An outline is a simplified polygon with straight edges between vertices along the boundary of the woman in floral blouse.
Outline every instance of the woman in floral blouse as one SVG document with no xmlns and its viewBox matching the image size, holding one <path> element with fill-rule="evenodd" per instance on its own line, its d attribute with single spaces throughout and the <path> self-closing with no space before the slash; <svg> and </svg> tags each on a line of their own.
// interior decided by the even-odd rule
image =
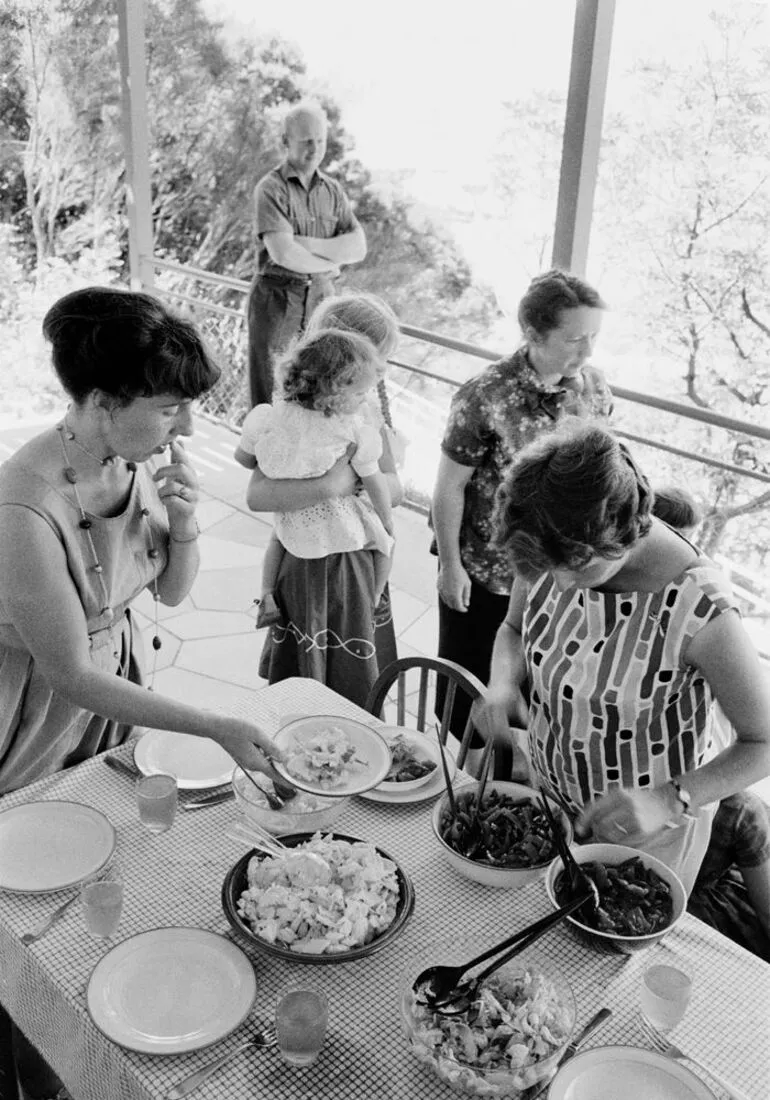
<svg viewBox="0 0 770 1100">
<path fill-rule="evenodd" d="M 517 315 L 525 342 L 512 355 L 488 366 L 460 387 L 452 402 L 431 510 L 439 563 L 439 656 L 451 659 L 487 683 L 495 634 L 506 613 L 513 578 L 507 555 L 493 545 L 492 517 L 496 492 L 510 463 L 522 448 L 568 416 L 608 418 L 613 400 L 602 373 L 588 364 L 606 307 L 597 291 L 575 275 L 553 269 L 533 280 L 521 301 Z M 453 716 L 453 732 L 460 736 L 468 714 L 457 700 Z M 443 699 L 437 698 L 437 711 Z"/>
</svg>

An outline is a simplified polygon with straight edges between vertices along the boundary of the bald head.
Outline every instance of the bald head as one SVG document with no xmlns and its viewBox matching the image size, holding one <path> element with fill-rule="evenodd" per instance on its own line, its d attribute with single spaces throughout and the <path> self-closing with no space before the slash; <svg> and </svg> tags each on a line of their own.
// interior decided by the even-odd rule
<svg viewBox="0 0 770 1100">
<path fill-rule="evenodd" d="M 312 103 L 300 103 L 288 110 L 283 119 L 283 138 L 287 138 L 299 128 L 304 128 L 307 124 L 322 127 L 325 134 L 328 128 L 328 119 L 321 107 Z"/>
<path fill-rule="evenodd" d="M 283 143 L 286 150 L 286 161 L 289 167 L 308 185 L 325 156 L 328 124 L 325 113 L 314 104 L 299 104 L 288 112 L 284 120 Z"/>
</svg>

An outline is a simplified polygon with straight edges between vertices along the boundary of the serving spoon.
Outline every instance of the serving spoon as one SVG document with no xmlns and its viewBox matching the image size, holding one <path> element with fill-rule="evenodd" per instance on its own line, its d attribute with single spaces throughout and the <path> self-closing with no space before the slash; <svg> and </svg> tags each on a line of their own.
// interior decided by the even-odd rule
<svg viewBox="0 0 770 1100">
<path fill-rule="evenodd" d="M 553 913 L 545 917 L 463 964 L 456 966 L 437 965 L 425 969 L 416 977 L 413 987 L 423 995 L 427 1005 L 442 1015 L 455 1015 L 465 1013 L 475 998 L 482 983 L 496 970 L 532 944 L 559 922 L 584 905 L 593 903 L 598 905 L 599 895 L 595 885 L 589 880 L 590 887 Z M 467 971 L 502 951 L 504 953 L 471 979 L 461 983 L 460 979 Z"/>
</svg>

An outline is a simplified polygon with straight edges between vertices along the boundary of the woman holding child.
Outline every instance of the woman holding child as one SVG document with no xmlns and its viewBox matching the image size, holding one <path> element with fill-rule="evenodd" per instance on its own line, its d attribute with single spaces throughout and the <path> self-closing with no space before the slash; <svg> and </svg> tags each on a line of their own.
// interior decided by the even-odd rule
<svg viewBox="0 0 770 1100">
<path fill-rule="evenodd" d="M 236 459 L 253 470 L 246 500 L 253 511 L 275 511 L 277 539 L 267 549 L 261 601 L 262 625 L 270 625 L 259 672 L 272 683 L 293 676 L 311 676 L 362 706 L 380 670 L 397 657 L 386 587 L 393 544 L 391 507 L 401 500 L 401 487 L 377 396 L 387 360 L 399 338 L 398 322 L 388 306 L 373 296 L 348 294 L 320 304 L 305 335 L 289 352 L 281 368 L 280 401 L 256 407 L 245 420 Z"/>
</svg>

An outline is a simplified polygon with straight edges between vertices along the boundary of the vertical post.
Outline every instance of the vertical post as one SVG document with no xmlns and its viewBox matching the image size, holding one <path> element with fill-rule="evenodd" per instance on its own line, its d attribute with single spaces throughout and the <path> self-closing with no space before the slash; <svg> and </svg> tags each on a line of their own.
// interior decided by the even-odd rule
<svg viewBox="0 0 770 1100">
<path fill-rule="evenodd" d="M 576 0 L 569 89 L 566 111 L 552 260 L 555 266 L 583 276 L 586 268 L 597 172 L 615 6 L 615 0 Z"/>
<path fill-rule="evenodd" d="M 126 171 L 126 187 L 129 234 L 129 253 L 130 285 L 133 290 L 152 289 L 154 278 L 152 259 L 154 250 L 152 225 L 145 54 L 145 0 L 117 0 L 119 36 L 118 45 L 121 79 L 122 124 Z"/>
</svg>

